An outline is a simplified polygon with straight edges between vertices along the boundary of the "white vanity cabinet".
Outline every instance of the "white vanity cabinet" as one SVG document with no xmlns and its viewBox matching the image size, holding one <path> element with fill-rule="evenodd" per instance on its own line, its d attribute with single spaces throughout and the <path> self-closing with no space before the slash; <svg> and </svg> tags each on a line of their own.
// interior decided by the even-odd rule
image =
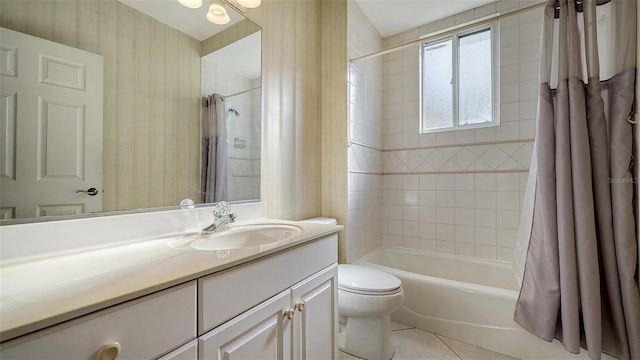
<svg viewBox="0 0 640 360">
<path fill-rule="evenodd" d="M 333 235 L 225 272 L 199 279 L 199 341 L 198 350 L 200 359 L 316 359 L 328 360 L 337 358 L 337 236 Z"/>
<path fill-rule="evenodd" d="M 18 338 L 0 347 L 0 359 L 10 359 L 93 359 L 149 359 L 156 358 L 194 339 L 196 335 L 196 281 L 191 282 L 178 286 L 81 317 L 77 319 Z"/>
<path fill-rule="evenodd" d="M 234 360 L 281 359 L 337 359 L 337 234 L 332 234 L 201 277 L 182 284 L 80 317 L 0 344 L 0 359 L 152 359 L 175 360 L 220 359 Z"/>
<path fill-rule="evenodd" d="M 317 274 L 282 292 L 199 337 L 199 359 L 233 360 L 262 359 L 284 360 L 295 359 L 311 359 L 326 360 L 337 359 L 337 344 L 336 340 L 337 328 L 337 263 Z"/>
</svg>

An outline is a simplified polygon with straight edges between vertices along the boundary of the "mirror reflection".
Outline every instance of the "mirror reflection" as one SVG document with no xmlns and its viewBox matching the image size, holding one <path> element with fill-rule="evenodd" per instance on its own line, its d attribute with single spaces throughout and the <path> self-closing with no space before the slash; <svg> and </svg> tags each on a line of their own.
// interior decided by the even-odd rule
<svg viewBox="0 0 640 360">
<path fill-rule="evenodd" d="M 128 1 L 137 4 L 152 4 L 158 14 L 114 0 L 96 0 L 12 1 L 0 0 L 2 107 L 0 154 L 0 218 L 4 220 L 33 218 L 121 210 L 154 209 L 178 205 L 182 199 L 191 198 L 197 203 L 203 202 L 203 97 L 217 93 L 226 100 L 225 121 L 227 132 L 226 201 L 259 199 L 261 98 L 260 50 L 260 28 L 228 7 L 231 23 L 217 26 L 206 20 L 206 9 L 186 9 L 175 1 Z M 182 29 L 178 23 L 166 24 L 162 17 L 177 11 L 192 11 L 186 22 L 192 29 Z"/>
<path fill-rule="evenodd" d="M 201 201 L 207 203 L 230 199 L 239 200 L 259 198 L 260 184 L 260 159 L 261 67 L 255 59 L 260 59 L 261 39 L 259 31 L 202 57 L 203 131 L 201 181 Z M 227 142 L 221 146 L 218 141 Z"/>
</svg>

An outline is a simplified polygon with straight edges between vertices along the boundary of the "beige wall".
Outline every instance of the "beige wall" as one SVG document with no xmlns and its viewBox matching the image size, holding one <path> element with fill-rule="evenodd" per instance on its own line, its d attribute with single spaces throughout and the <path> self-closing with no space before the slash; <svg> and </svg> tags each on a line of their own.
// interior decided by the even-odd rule
<svg viewBox="0 0 640 360">
<path fill-rule="evenodd" d="M 203 41 L 202 42 L 202 56 L 207 55 L 258 31 L 261 29 L 254 23 L 245 19 Z"/>
<path fill-rule="evenodd" d="M 347 0 L 323 0 L 322 5 L 322 39 L 321 43 L 322 57 L 321 73 L 322 77 L 322 205 L 322 215 L 338 219 L 338 223 L 346 227 L 350 226 L 347 216 L 348 183 L 347 129 Z M 347 240 L 347 230 L 339 233 L 339 262 L 347 262 L 348 245 Z"/>
<path fill-rule="evenodd" d="M 320 70 L 321 60 L 320 1 L 299 1 L 265 0 L 259 8 L 249 10 L 245 15 L 262 27 L 263 105 L 262 113 L 263 127 L 263 144 L 261 198 L 267 203 L 268 217 L 287 219 L 303 219 L 320 215 L 322 211 L 321 196 L 321 128 L 320 124 L 321 84 Z"/>
<path fill-rule="evenodd" d="M 200 42 L 114 0 L 88 1 L 75 0 L 65 1 L 13 1 L 1 0 L 0 5 L 0 26 L 99 54 L 104 56 L 104 210 L 127 209 L 176 205 L 185 197 L 199 198 L 199 151 L 200 117 Z"/>
</svg>

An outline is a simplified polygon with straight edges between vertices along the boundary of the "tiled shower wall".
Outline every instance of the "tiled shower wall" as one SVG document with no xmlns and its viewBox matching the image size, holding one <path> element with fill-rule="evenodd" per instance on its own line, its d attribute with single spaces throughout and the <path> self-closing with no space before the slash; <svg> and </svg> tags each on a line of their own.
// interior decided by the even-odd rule
<svg viewBox="0 0 640 360">
<path fill-rule="evenodd" d="M 348 192 L 347 262 L 351 262 L 373 249 L 382 245 L 382 201 L 383 197 L 382 184 L 382 93 L 383 58 L 380 57 L 348 66 L 348 137 L 350 144 L 348 151 L 348 165 L 349 169 Z M 382 49 L 383 40 L 365 15 L 354 1 L 348 1 L 348 56 L 352 58 L 367 54 Z"/>
<path fill-rule="evenodd" d="M 499 22 L 500 50 L 500 125 L 496 127 L 423 134 L 419 133 L 419 45 L 383 56 L 384 85 L 383 98 L 384 107 L 382 160 L 383 182 L 383 240 L 386 245 L 425 249 L 493 259 L 511 260 L 516 237 L 535 133 L 538 61 L 542 8 L 505 18 Z M 413 40 L 427 34 L 499 12 L 503 13 L 527 5 L 523 2 L 502 0 L 498 2 L 455 15 L 385 39 L 385 48 Z"/>
</svg>

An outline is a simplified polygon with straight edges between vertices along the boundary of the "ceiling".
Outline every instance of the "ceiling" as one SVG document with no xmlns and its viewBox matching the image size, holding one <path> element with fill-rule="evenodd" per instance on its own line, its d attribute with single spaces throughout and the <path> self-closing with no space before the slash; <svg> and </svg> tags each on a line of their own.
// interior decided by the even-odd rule
<svg viewBox="0 0 640 360">
<path fill-rule="evenodd" d="M 224 69 L 233 69 L 233 72 L 246 78 L 251 79 L 256 79 L 261 77 L 261 43 L 261 32 L 256 32 L 224 47 L 204 57 L 208 60 L 219 65 Z"/>
<path fill-rule="evenodd" d="M 355 0 L 365 14 L 369 19 L 380 34 L 384 38 L 415 28 L 428 23 L 484 5 L 496 1 L 494 0 Z"/>
<path fill-rule="evenodd" d="M 209 1 L 203 0 L 203 5 L 197 9 L 191 9 L 182 5 L 176 0 L 118 0 L 123 3 L 157 20 L 182 32 L 200 41 L 204 40 L 227 28 L 244 19 L 245 18 L 227 5 L 226 7 L 231 20 L 228 24 L 222 25 L 213 24 L 206 19 Z"/>
<path fill-rule="evenodd" d="M 460 13 L 495 1 L 496 0 L 355 0 L 365 14 L 383 38 L 391 36 L 452 15 Z M 118 0 L 200 41 L 204 40 L 245 18 L 227 5 L 227 9 L 231 19 L 230 23 L 225 25 L 218 25 L 210 23 L 205 16 L 208 9 L 208 0 L 203 0 L 203 7 L 196 9 L 190 9 L 183 6 L 176 0 Z"/>
</svg>

